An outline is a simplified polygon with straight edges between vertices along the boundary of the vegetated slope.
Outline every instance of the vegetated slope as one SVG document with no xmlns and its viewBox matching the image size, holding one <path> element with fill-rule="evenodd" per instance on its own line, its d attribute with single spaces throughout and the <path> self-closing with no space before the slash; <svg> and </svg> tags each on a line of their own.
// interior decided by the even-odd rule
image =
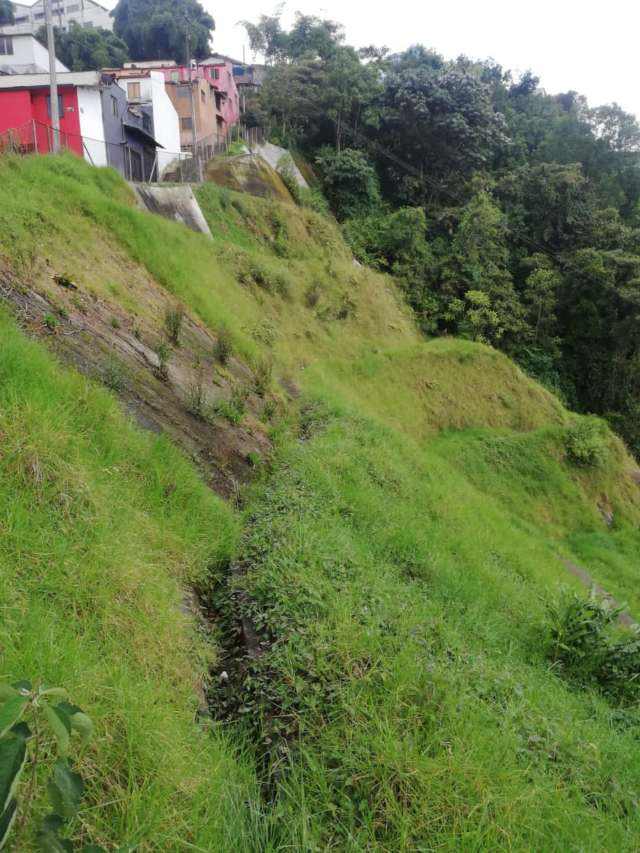
<svg viewBox="0 0 640 853">
<path fill-rule="evenodd" d="M 355 265 L 331 222 L 307 210 L 243 196 L 207 184 L 197 192 L 215 240 L 133 209 L 127 188 L 113 175 L 66 157 L 2 161 L 2 249 L 12 276 L 4 294 L 15 307 L 46 302 L 27 324 L 64 356 L 74 333 L 74 301 L 93 291 L 96 313 L 119 318 L 113 341 L 135 327 L 145 347 L 162 337 L 167 293 L 181 301 L 200 334 L 171 349 L 169 388 L 186 405 L 187 360 L 206 365 L 207 394 L 260 380 L 262 392 L 228 423 L 230 429 L 268 435 L 275 447 L 247 496 L 240 542 L 235 542 L 233 517 L 165 443 L 142 437 L 125 423 L 105 394 L 51 366 L 43 353 L 2 323 L 13 345 L 45 365 L 25 382 L 14 358 L 1 388 L 34 418 L 20 427 L 23 442 L 60 433 L 69 444 L 50 446 L 52 465 L 63 465 L 77 447 L 96 482 L 94 514 L 107 513 L 101 547 L 84 554 L 64 583 L 87 574 L 104 604 L 87 623 L 86 606 L 69 609 L 66 596 L 50 595 L 48 618 L 65 625 L 65 657 L 31 652 L 51 641 L 35 629 L 13 641 L 4 674 L 62 682 L 99 723 L 89 808 L 81 832 L 95 840 L 180 850 L 182 837 L 200 849 L 224 849 L 230 835 L 237 849 L 634 849 L 637 845 L 638 713 L 562 680 L 544 658 L 545 604 L 563 583 L 578 589 L 580 583 L 564 570 L 560 554 L 583 562 L 598 581 L 640 616 L 636 590 L 640 495 L 632 461 L 618 440 L 604 434 L 605 466 L 577 466 L 566 453 L 575 420 L 554 398 L 493 349 L 460 340 L 421 341 L 390 280 Z M 262 782 L 262 813 L 254 798 L 248 756 L 238 760 L 218 729 L 204 738 L 192 721 L 195 701 L 188 691 L 204 660 L 179 609 L 180 585 L 195 580 L 219 632 L 210 710 L 229 723 L 226 736 L 251 749 L 253 783 Z M 175 747 L 148 753 L 135 722 L 140 711 L 131 692 L 119 713 L 123 638 L 116 632 L 97 661 L 81 643 L 86 630 L 98 631 L 112 597 L 116 615 L 125 603 L 138 631 L 150 633 L 133 663 L 153 666 L 140 705 L 154 715 L 154 741 Z M 39 605 L 38 518 L 30 526 L 9 532 L 3 594 Z M 42 395 L 57 387 L 50 378 L 82 388 L 111 412 L 119 431 L 103 449 L 109 418 L 69 421 L 81 398 L 76 390 L 51 410 L 36 407 L 41 372 Z M 77 540 L 86 548 L 86 518 L 57 516 L 52 490 L 42 501 L 43 524 L 59 524 L 56 572 Z M 140 576 L 157 578 L 158 608 L 141 599 L 129 605 L 128 561 L 135 557 Z M 217 344 L 224 322 L 236 363 L 231 370 L 204 350 Z M 152 762 L 182 764 L 192 773 L 175 795 L 175 777 Z M 257 635 L 251 658 L 238 641 L 241 616 Z M 2 497 L 5 511 L 30 486 L 23 476 Z M 116 803 L 108 784 L 121 768 L 129 789 Z M 197 508 L 171 490 L 178 467 Z M 129 388 L 148 393 L 122 350 Z M 171 652 L 156 660 L 166 632 L 173 632 Z M 188 415 L 213 430 L 220 420 L 200 413 Z M 68 276 L 77 292 L 51 282 L 54 274 Z M 110 545 L 123 557 L 101 568 Z M 212 791 L 205 797 L 199 782 L 210 773 Z M 12 572 L 16 554 L 21 556 L 21 579 Z M 117 502 L 106 488 L 125 490 Z"/>
</svg>

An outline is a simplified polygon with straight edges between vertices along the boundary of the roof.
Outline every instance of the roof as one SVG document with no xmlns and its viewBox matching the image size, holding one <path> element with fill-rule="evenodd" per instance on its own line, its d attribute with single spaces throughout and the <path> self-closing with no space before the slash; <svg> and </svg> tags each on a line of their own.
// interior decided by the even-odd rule
<svg viewBox="0 0 640 853">
<path fill-rule="evenodd" d="M 19 2 L 14 5 L 16 5 L 31 9 L 35 6 L 39 4 L 44 5 L 43 0 L 34 0 L 32 4 Z M 90 2 L 94 5 L 97 6 L 107 12 L 111 11 L 96 0 L 85 0 L 85 2 Z"/>
<path fill-rule="evenodd" d="M 177 67 L 179 67 L 175 60 L 150 60 L 146 61 L 133 61 L 124 63 L 124 69 L 128 70 L 131 69 L 147 69 Z"/>
<path fill-rule="evenodd" d="M 38 73 L 36 74 L 19 74 L 0 77 L 0 89 L 30 88 L 45 87 L 50 86 L 50 75 L 46 73 Z M 98 86 L 103 80 L 103 75 L 97 71 L 86 71 L 84 72 L 58 72 L 57 77 L 58 86 L 70 85 L 77 86 Z"/>
</svg>

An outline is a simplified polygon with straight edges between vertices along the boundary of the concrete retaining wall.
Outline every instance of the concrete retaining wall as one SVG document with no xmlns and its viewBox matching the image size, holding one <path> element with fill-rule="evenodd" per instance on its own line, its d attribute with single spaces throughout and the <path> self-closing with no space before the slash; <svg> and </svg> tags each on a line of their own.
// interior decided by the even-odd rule
<svg viewBox="0 0 640 853">
<path fill-rule="evenodd" d="M 193 231 L 204 234 L 212 238 L 210 229 L 190 186 L 186 185 L 167 187 L 163 187 L 139 184 L 132 184 L 138 203 L 141 208 L 153 213 L 175 221 L 181 222 Z"/>
</svg>

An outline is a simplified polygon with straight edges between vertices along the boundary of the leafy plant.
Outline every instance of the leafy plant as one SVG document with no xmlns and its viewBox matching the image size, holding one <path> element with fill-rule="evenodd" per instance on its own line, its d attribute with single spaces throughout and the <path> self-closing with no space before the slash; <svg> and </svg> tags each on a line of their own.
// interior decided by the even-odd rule
<svg viewBox="0 0 640 853">
<path fill-rule="evenodd" d="M 180 335 L 185 312 L 181 306 L 177 306 L 172 308 L 168 308 L 165 312 L 165 328 L 169 341 L 176 347 L 180 345 Z"/>
<path fill-rule="evenodd" d="M 116 392 L 120 392 L 125 388 L 126 382 L 126 373 L 124 368 L 120 361 L 113 357 L 107 361 L 102 370 L 101 376 L 102 380 L 107 387 Z"/>
<path fill-rule="evenodd" d="M 585 600 L 574 594 L 564 596 L 558 604 L 549 607 L 549 640 L 548 655 L 562 674 L 584 686 L 594 686 L 613 699 L 622 703 L 637 701 L 640 696 L 640 636 L 637 630 L 618 639 L 614 633 L 614 627 L 622 608 L 616 608 L 604 599 L 599 601 L 593 592 L 589 599 Z"/>
<path fill-rule="evenodd" d="M 234 388 L 230 400 L 220 400 L 216 402 L 213 408 L 213 413 L 228 420 L 232 424 L 237 425 L 241 422 L 246 410 L 246 406 L 247 390 L 243 388 Z"/>
<path fill-rule="evenodd" d="M 273 367 L 272 362 L 267 360 L 261 360 L 258 364 L 255 370 L 254 377 L 254 389 L 257 395 L 263 398 L 271 386 L 272 379 Z"/>
<path fill-rule="evenodd" d="M 79 707 L 69 703 L 66 689 L 41 685 L 35 688 L 28 680 L 10 684 L 0 684 L 0 801 L 0 849 L 4 847 L 19 812 L 23 813 L 23 820 L 27 821 L 34 797 L 43 755 L 58 754 L 46 787 L 52 811 L 44 820 L 38 832 L 38 844 L 43 851 L 72 851 L 74 846 L 61 835 L 67 821 L 74 817 L 80 806 L 84 790 L 84 784 L 80 774 L 72 769 L 69 758 L 73 743 L 72 736 L 78 734 L 81 745 L 90 739 L 93 727 L 90 719 Z M 19 805 L 17 794 L 25 774 L 29 774 L 23 804 Z"/>
<path fill-rule="evenodd" d="M 572 426 L 568 428 L 565 440 L 565 445 L 568 457 L 577 465 L 588 467 L 597 467 L 604 464 L 608 456 L 608 443 L 607 426 L 603 421 L 594 416 L 586 416 L 578 419 Z"/>
</svg>

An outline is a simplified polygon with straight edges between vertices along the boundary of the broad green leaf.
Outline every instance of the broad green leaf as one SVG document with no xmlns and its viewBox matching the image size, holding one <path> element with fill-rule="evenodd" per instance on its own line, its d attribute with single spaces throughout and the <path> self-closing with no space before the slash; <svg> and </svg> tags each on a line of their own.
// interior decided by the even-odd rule
<svg viewBox="0 0 640 853">
<path fill-rule="evenodd" d="M 43 712 L 52 730 L 57 742 L 60 755 L 64 757 L 68 754 L 71 726 L 69 717 L 65 712 L 56 707 L 44 705 Z"/>
<path fill-rule="evenodd" d="M 37 836 L 38 846 L 43 853 L 70 853 L 74 850 L 72 844 L 69 840 L 61 838 L 59 834 L 64 825 L 63 819 L 58 814 L 52 814 L 45 818 L 41 829 Z"/>
<path fill-rule="evenodd" d="M 60 759 L 55 762 L 53 773 L 47 785 L 48 794 L 54 810 L 57 814 L 66 819 L 73 817 L 78 810 L 84 790 L 84 786 L 81 776 L 70 769 L 68 764 L 64 759 Z"/>
<path fill-rule="evenodd" d="M 67 702 L 61 702 L 56 707 L 67 714 L 70 722 L 71 728 L 80 734 L 84 743 L 88 742 L 93 732 L 93 724 L 90 718 L 76 705 L 71 704 Z"/>
<path fill-rule="evenodd" d="M 26 761 L 27 750 L 25 738 L 15 735 L 8 735 L 0 740 L 0 812 L 4 810 L 14 794 Z"/>
<path fill-rule="evenodd" d="M 78 853 L 107 853 L 101 846 L 91 844 L 83 846 Z"/>
<path fill-rule="evenodd" d="M 0 702 L 4 702 L 19 695 L 20 695 L 17 689 L 11 685 L 4 683 L 0 684 Z"/>
<path fill-rule="evenodd" d="M 21 680 L 13 683 L 12 686 L 22 694 L 31 692 L 33 688 L 31 682 L 25 680 Z"/>
<path fill-rule="evenodd" d="M 9 803 L 4 811 L 0 816 L 0 850 L 4 849 L 7 840 L 17 813 L 17 801 L 14 799 Z"/>
<path fill-rule="evenodd" d="M 41 696 L 46 697 L 54 698 L 67 699 L 68 693 L 66 689 L 57 687 L 48 687 L 43 685 L 39 692 Z"/>
<path fill-rule="evenodd" d="M 31 730 L 26 722 L 22 721 L 12 727 L 9 734 L 14 735 L 27 741 L 32 735 Z"/>
<path fill-rule="evenodd" d="M 0 708 L 0 738 L 4 736 L 9 730 L 14 725 L 18 722 L 24 712 L 26 706 L 29 701 L 27 697 L 19 696 L 15 696 L 4 703 Z"/>
</svg>

